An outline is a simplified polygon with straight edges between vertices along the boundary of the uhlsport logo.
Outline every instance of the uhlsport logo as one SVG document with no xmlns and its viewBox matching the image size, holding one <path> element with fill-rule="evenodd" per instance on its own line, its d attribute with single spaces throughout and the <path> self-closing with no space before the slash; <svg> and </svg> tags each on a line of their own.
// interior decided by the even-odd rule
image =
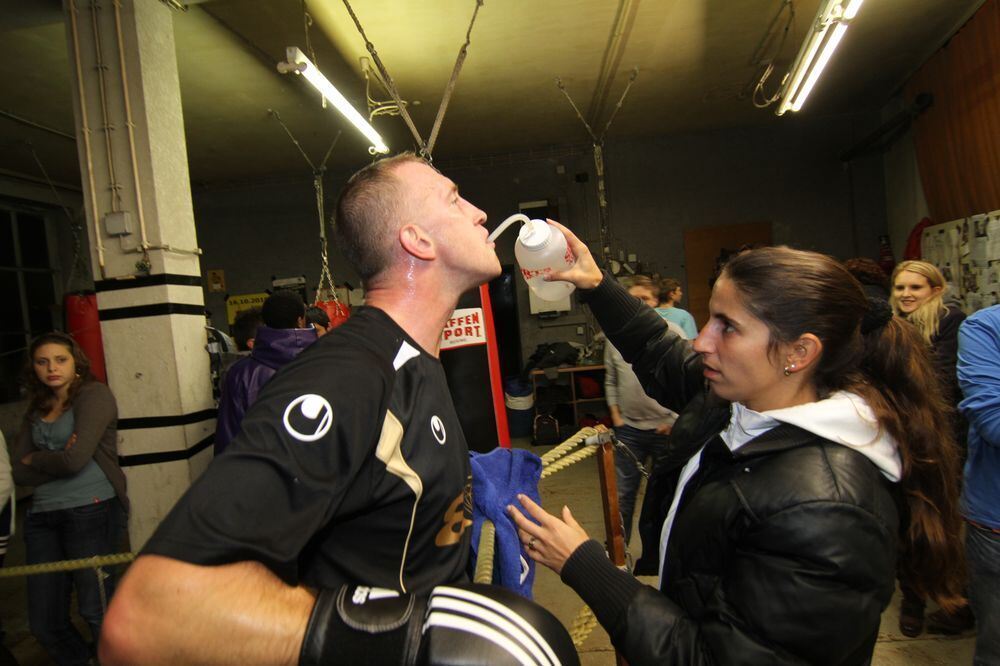
<svg viewBox="0 0 1000 666">
<path fill-rule="evenodd" d="M 323 437 L 329 430 L 333 421 L 332 407 L 326 399 L 316 394 L 305 394 L 295 399 L 286 407 L 283 417 L 284 427 L 289 434 L 296 439 L 303 442 L 313 442 Z"/>
<path fill-rule="evenodd" d="M 434 437 L 440 445 L 444 445 L 446 440 L 446 431 L 443 422 L 438 415 L 434 415 L 431 420 L 431 429 Z"/>
</svg>

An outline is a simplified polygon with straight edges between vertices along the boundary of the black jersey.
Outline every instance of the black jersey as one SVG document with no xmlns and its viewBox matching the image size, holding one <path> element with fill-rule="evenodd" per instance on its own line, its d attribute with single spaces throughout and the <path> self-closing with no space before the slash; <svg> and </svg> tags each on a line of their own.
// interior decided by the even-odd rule
<svg viewBox="0 0 1000 666">
<path fill-rule="evenodd" d="M 422 350 L 387 314 L 375 308 L 360 308 L 346 322 L 299 355 L 266 384 L 242 423 L 242 430 L 225 453 L 215 459 L 158 528 L 142 552 L 207 565 L 253 560 L 264 564 L 288 583 L 330 588 L 345 583 L 365 584 L 410 592 L 427 592 L 435 585 L 462 580 L 468 561 L 471 517 L 470 472 L 467 447 L 439 361 Z"/>
</svg>

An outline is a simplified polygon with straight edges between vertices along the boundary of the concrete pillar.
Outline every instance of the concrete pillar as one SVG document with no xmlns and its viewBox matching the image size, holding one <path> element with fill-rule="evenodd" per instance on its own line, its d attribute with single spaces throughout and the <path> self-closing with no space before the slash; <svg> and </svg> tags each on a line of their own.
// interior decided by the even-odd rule
<svg viewBox="0 0 1000 666">
<path fill-rule="evenodd" d="M 171 12 L 165 4 L 150 0 L 63 0 L 72 74 L 77 139 L 91 253 L 109 384 L 119 405 L 119 451 L 128 480 L 131 504 L 130 531 L 133 549 L 138 549 L 209 460 L 215 421 L 206 339 L 203 294 L 190 188 Z"/>
</svg>

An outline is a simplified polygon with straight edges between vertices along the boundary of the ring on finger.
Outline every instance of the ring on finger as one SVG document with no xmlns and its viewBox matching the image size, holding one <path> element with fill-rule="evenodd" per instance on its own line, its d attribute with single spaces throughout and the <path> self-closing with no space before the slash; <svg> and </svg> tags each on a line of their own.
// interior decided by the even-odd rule
<svg viewBox="0 0 1000 666">
<path fill-rule="evenodd" d="M 535 548 L 536 537 L 532 536 L 529 540 L 526 546 L 528 550 L 534 550 Z"/>
</svg>

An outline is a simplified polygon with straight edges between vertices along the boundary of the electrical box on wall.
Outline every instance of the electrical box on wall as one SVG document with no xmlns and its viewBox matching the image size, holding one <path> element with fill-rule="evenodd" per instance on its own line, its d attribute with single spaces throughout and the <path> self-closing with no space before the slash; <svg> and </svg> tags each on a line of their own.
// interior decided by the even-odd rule
<svg viewBox="0 0 1000 666">
<path fill-rule="evenodd" d="M 123 211 L 107 213 L 104 218 L 105 231 L 110 236 L 129 236 L 132 232 L 131 215 L 127 212 Z"/>
</svg>

